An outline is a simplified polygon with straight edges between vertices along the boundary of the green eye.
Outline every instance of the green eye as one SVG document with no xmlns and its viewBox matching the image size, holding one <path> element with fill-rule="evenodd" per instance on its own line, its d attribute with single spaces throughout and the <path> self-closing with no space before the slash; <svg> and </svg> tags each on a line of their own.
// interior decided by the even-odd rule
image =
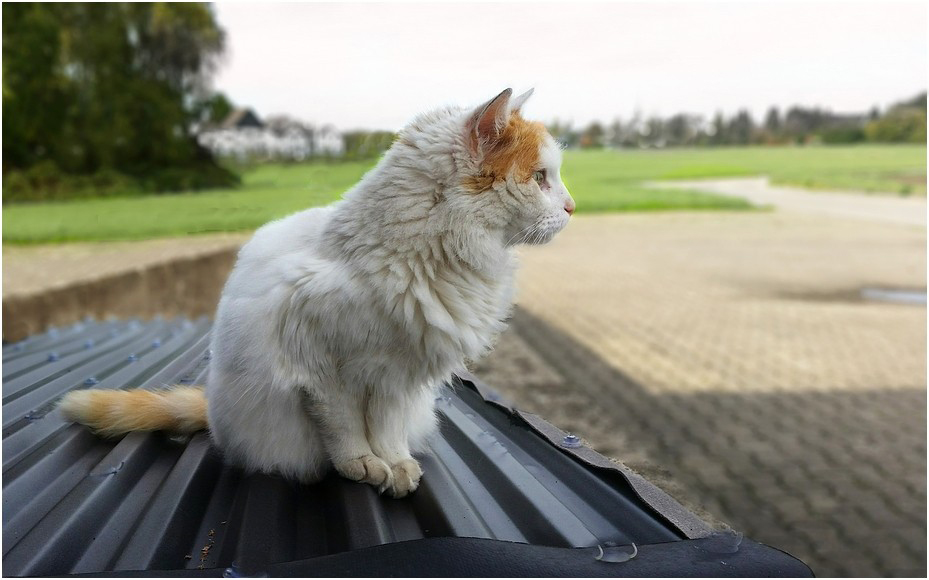
<svg viewBox="0 0 929 580">
<path fill-rule="evenodd" d="M 546 172 L 543 168 L 543 170 L 536 171 L 533 175 L 533 178 L 537 183 L 542 184 L 545 180 L 546 176 Z"/>
</svg>

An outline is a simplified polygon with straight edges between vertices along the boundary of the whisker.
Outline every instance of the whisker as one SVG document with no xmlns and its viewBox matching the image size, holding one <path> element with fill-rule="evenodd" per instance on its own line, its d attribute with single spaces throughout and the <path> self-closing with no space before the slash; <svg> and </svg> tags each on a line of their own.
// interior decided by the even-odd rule
<svg viewBox="0 0 929 580">
<path fill-rule="evenodd" d="M 526 231 L 531 229 L 535 227 L 542 221 L 541 219 L 527 226 L 515 234 L 506 242 L 505 246 L 510 246 L 510 244 L 513 240 L 515 238 L 521 234 L 524 234 L 522 239 L 516 243 L 520 243 L 525 242 L 529 232 Z"/>
</svg>

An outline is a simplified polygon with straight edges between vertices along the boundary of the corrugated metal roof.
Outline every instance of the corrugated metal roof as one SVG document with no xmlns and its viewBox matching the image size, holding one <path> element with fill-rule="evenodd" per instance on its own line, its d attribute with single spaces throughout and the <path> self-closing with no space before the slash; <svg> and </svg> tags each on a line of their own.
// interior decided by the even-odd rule
<svg viewBox="0 0 929 580">
<path fill-rule="evenodd" d="M 685 540 L 719 541 L 702 522 L 648 482 L 586 448 L 558 448 L 564 434 L 538 418 L 486 400 L 472 379 L 454 381 L 436 403 L 442 418 L 440 434 L 422 460 L 425 475 L 419 490 L 406 500 L 379 497 L 371 487 L 331 476 L 314 486 L 297 485 L 274 476 L 248 474 L 223 464 L 204 432 L 184 439 L 163 433 L 134 433 L 117 440 L 101 440 L 83 427 L 67 423 L 52 409 L 66 391 L 82 388 L 154 387 L 171 384 L 203 384 L 207 370 L 209 321 L 157 320 L 143 324 L 136 321 L 86 322 L 3 347 L 3 563 L 5 575 L 50 575 L 151 570 L 219 573 L 236 563 L 234 571 L 307 574 L 333 565 L 344 572 L 361 563 L 344 555 L 396 545 L 411 554 L 422 548 L 417 540 L 458 537 L 516 542 L 555 549 L 661 545 L 680 547 Z M 738 561 L 757 566 L 754 553 L 763 548 L 753 543 Z M 489 561 L 464 558 L 465 566 L 487 566 Z M 772 550 L 784 565 L 797 566 L 793 559 Z M 633 569 L 653 570 L 640 555 Z M 378 571 L 377 559 L 372 556 L 363 570 Z M 471 554 L 487 545 L 466 543 Z M 794 576 L 806 568 L 789 568 Z M 313 565 L 300 570 L 301 560 Z"/>
</svg>

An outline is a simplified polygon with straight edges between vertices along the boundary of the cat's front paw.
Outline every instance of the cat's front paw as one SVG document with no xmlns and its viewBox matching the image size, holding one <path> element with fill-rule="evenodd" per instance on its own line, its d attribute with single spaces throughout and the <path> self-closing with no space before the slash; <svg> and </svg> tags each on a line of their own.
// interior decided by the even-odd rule
<svg viewBox="0 0 929 580">
<path fill-rule="evenodd" d="M 360 457 L 343 462 L 334 464 L 336 471 L 342 476 L 353 481 L 367 483 L 378 488 L 379 493 L 391 487 L 393 483 L 393 474 L 389 465 L 377 456 L 371 455 L 365 455 Z"/>
<path fill-rule="evenodd" d="M 413 492 L 418 488 L 420 480 L 422 476 L 422 470 L 420 464 L 414 459 L 406 459 L 397 463 L 392 466 L 392 474 L 393 484 L 387 488 L 391 496 L 395 498 L 401 498 Z"/>
</svg>

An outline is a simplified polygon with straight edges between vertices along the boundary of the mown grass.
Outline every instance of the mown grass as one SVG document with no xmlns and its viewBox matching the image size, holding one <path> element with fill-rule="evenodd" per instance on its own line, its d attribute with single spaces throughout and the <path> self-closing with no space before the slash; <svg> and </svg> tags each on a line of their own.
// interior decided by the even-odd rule
<svg viewBox="0 0 929 580">
<path fill-rule="evenodd" d="M 5 206 L 3 210 L 3 242 L 23 244 L 52 242 L 130 240 L 249 230 L 303 208 L 327 204 L 337 199 L 371 167 L 371 161 L 332 164 L 290 165 L 262 165 L 243 174 L 243 185 L 235 189 L 161 195 Z"/>
<path fill-rule="evenodd" d="M 815 188 L 853 189 L 926 195 L 926 148 L 922 146 L 863 146 L 855 147 L 738 148 L 650 151 L 566 151 L 562 174 L 576 200 L 579 212 L 685 210 L 698 209 L 745 209 L 751 206 L 739 199 L 691 191 L 650 189 L 642 185 L 644 181 L 767 174 L 776 182 Z M 244 172 L 240 189 L 7 206 L 3 210 L 3 242 L 23 244 L 75 241 L 98 241 L 144 239 L 218 232 L 246 231 L 303 208 L 331 203 L 355 183 L 374 162 L 350 162 L 329 164 L 265 165 Z"/>
<path fill-rule="evenodd" d="M 799 186 L 812 189 L 833 189 L 904 195 L 926 195 L 926 147 L 917 145 L 864 145 L 859 146 L 785 147 L 757 147 L 671 150 L 568 152 L 566 156 L 566 169 L 570 160 L 572 174 L 591 173 L 634 181 L 668 179 L 689 179 L 757 175 L 767 175 L 776 183 Z"/>
</svg>

